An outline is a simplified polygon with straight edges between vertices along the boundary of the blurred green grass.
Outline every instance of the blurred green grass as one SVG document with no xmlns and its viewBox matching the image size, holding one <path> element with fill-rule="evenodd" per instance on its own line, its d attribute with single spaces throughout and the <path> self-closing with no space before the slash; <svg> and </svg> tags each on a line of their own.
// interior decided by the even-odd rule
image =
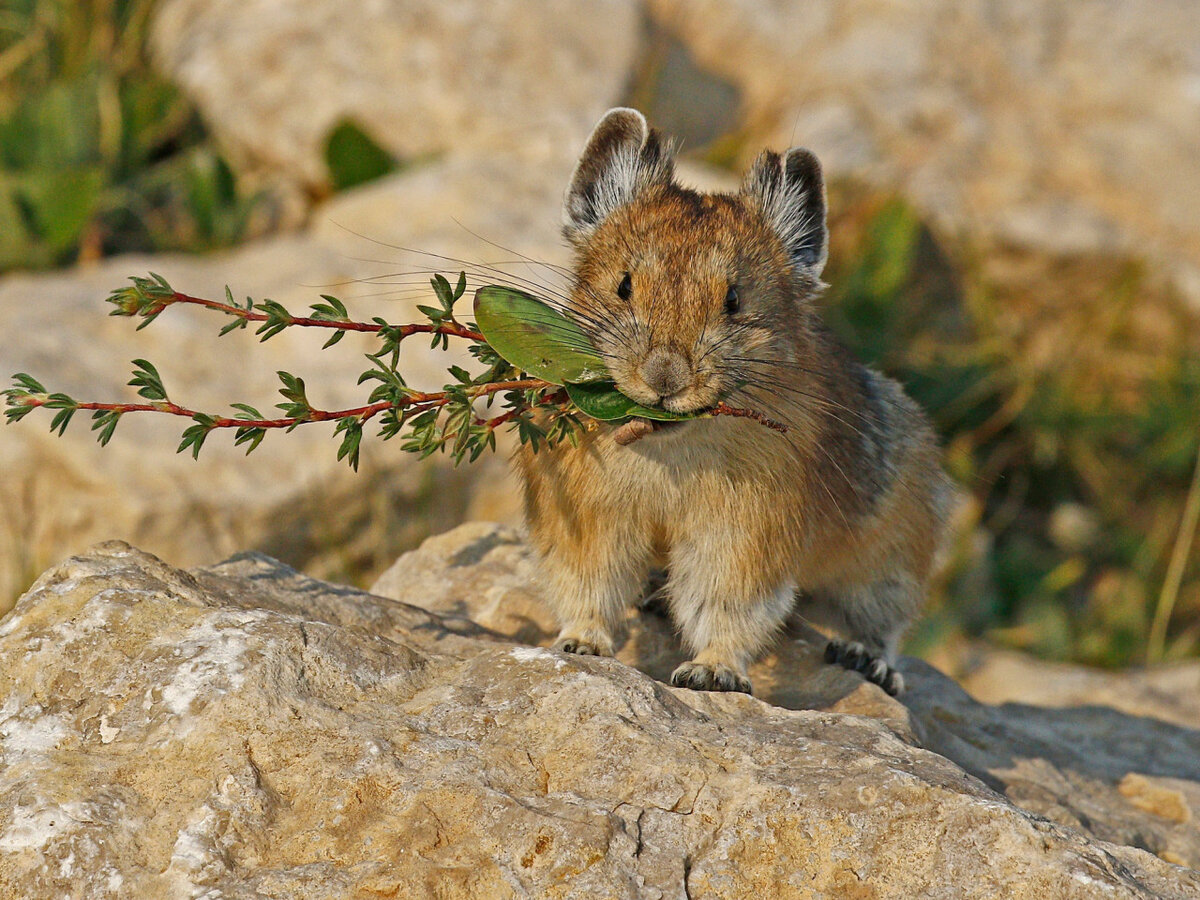
<svg viewBox="0 0 1200 900">
<path fill-rule="evenodd" d="M 150 66 L 146 29 L 156 0 L 8 0 L 0 10 L 0 271 L 18 268 L 36 269 L 123 252 L 202 251 L 228 246 L 276 225 L 260 194 L 243 190 L 197 113 L 180 91 Z M 343 190 L 393 171 L 398 162 L 348 119 L 331 129 L 325 155 L 332 190 Z"/>
<path fill-rule="evenodd" d="M 832 326 L 863 357 L 903 382 L 932 415 L 947 447 L 947 465 L 964 494 L 956 522 L 958 539 L 926 617 L 910 640 L 913 652 L 923 653 L 958 636 L 980 636 L 1048 657 L 1112 666 L 1197 655 L 1200 645 L 1200 563 L 1181 524 L 1200 449 L 1200 361 L 1187 313 L 1175 299 L 1151 288 L 1140 266 L 1088 259 L 1060 261 L 1042 274 L 1046 289 L 1038 296 L 997 283 L 944 253 L 912 209 L 896 198 L 857 198 L 850 191 L 830 204 L 843 211 L 835 225 L 827 312 Z M 1152 622 L 1173 611 L 1161 640 L 1151 639 Z M 1176 591 L 1167 572 L 1176 557 Z"/>
<path fill-rule="evenodd" d="M 204 131 L 196 112 L 174 86 L 156 74 L 147 61 L 146 31 L 153 0 L 8 0 L 0 14 L 0 269 L 41 268 L 122 251 L 201 250 L 233 244 L 243 233 L 253 200 L 240 194 L 230 169 Z"/>
</svg>

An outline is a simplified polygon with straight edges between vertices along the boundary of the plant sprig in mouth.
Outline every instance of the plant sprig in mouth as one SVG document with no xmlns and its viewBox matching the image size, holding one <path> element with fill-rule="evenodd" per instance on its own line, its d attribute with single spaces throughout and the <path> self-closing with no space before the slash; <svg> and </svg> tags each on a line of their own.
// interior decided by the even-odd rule
<svg viewBox="0 0 1200 900">
<path fill-rule="evenodd" d="M 684 415 L 643 406 L 619 392 L 602 358 L 576 324 L 540 300 L 509 287 L 486 286 L 475 293 L 477 323 L 459 321 L 455 306 L 467 290 L 464 272 L 453 286 L 443 275 L 435 275 L 430 283 L 439 304 L 416 307 L 426 320 L 397 325 L 375 317 L 370 322 L 354 321 L 342 301 L 324 294 L 308 315 L 295 316 L 279 303 L 270 299 L 237 301 L 227 287 L 224 301 L 177 292 L 165 279 L 153 273 L 111 293 L 112 315 L 140 319 L 139 329 L 147 326 L 171 306 L 187 305 L 212 311 L 228 318 L 220 334 L 253 327 L 262 342 L 288 329 L 312 329 L 330 334 L 322 349 L 333 347 L 351 332 L 378 343 L 357 383 L 373 385 L 363 404 L 330 410 L 310 402 L 304 379 L 285 371 L 278 372 L 283 400 L 272 414 L 243 401 L 230 404 L 235 413 L 205 412 L 174 400 L 153 363 L 137 358 L 131 382 L 141 400 L 134 402 L 81 400 L 48 389 L 27 373 L 15 373 L 12 386 L 0 391 L 7 421 L 16 423 L 39 408 L 52 411 L 51 431 L 63 435 L 77 412 L 91 413 L 91 427 L 100 445 L 107 445 L 124 415 L 146 413 L 175 416 L 190 421 L 176 450 L 197 456 L 210 433 L 226 431 L 249 453 L 260 445 L 267 433 L 323 422 L 331 423 L 340 442 L 337 456 L 356 469 L 365 425 L 374 422 L 382 439 L 401 436 L 402 449 L 423 457 L 447 451 L 456 464 L 496 448 L 496 431 L 503 426 L 531 449 L 577 441 L 583 417 L 610 423 L 630 442 L 668 424 L 717 415 L 747 416 L 780 431 L 787 429 L 756 412 L 718 406 Z M 451 338 L 468 342 L 467 351 L 484 369 L 473 373 L 455 364 L 447 368 L 453 380 L 438 391 L 415 391 L 400 372 L 401 343 L 418 336 L 429 337 L 432 348 L 448 349 Z"/>
</svg>

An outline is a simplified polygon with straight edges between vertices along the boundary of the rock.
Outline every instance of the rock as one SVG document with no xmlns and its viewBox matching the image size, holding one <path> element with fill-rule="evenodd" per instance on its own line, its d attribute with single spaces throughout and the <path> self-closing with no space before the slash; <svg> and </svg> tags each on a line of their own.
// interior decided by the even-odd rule
<svg viewBox="0 0 1200 900">
<path fill-rule="evenodd" d="M 1200 663 L 1141 674 L 1104 675 L 1068 665 L 1051 666 L 1013 654 L 996 654 L 991 666 L 1010 691 L 997 706 L 975 700 L 944 675 L 918 660 L 904 659 L 900 665 L 910 688 L 897 702 L 853 673 L 823 664 L 824 637 L 795 620 L 770 654 L 749 669 L 756 696 L 774 705 L 792 709 L 822 709 L 876 718 L 906 740 L 942 754 L 1025 809 L 1107 841 L 1141 847 L 1174 862 L 1200 868 L 1200 824 L 1192 814 L 1200 809 L 1200 718 L 1196 704 Z M 472 522 L 430 540 L 403 556 L 372 586 L 372 592 L 447 615 L 468 619 L 522 642 L 550 646 L 558 630 L 538 592 L 533 560 L 519 533 L 500 526 Z M 663 681 L 685 657 L 667 619 L 630 610 L 627 622 L 629 635 L 616 658 Z M 968 684 L 982 683 L 978 673 Z"/>
<path fill-rule="evenodd" d="M 712 695 L 671 688 L 616 660 L 572 657 L 520 644 L 468 620 L 309 579 L 261 555 L 247 554 L 215 567 L 184 572 L 119 542 L 110 541 L 45 573 L 0 626 L 0 892 L 7 896 L 445 897 L 590 896 L 619 897 L 1188 897 L 1200 890 L 1199 873 L 1024 811 L 943 757 L 914 745 L 879 719 L 818 709 L 783 709 L 745 695 Z M 509 534 L 477 528 L 425 548 L 482 590 L 515 559 Z"/>
<path fill-rule="evenodd" d="M 1200 171 L 1193 162 L 1200 139 L 1200 61 L 1193 40 L 1200 27 L 1200 7 L 1185 0 L 1132 2 L 1113 7 L 1029 0 L 1003 4 L 946 0 L 913 6 L 874 0 L 849 7 L 829 0 L 800 4 L 765 4 L 754 0 L 647 0 L 653 19 L 683 42 L 698 64 L 737 87 L 742 97 L 744 153 L 753 155 L 762 143 L 812 146 L 833 177 L 848 176 L 903 194 L 947 236 L 966 239 L 978 258 L 991 259 L 997 246 L 1024 248 L 1048 255 L 1144 258 L 1200 306 L 1200 228 L 1190 199 L 1200 195 Z"/>
<path fill-rule="evenodd" d="M 1146 716 L 1187 728 L 1195 728 L 1200 721 L 1200 661 L 1165 664 L 1148 669 L 1113 672 L 1039 660 L 1017 652 L 989 649 L 968 660 L 961 681 L 964 687 L 980 701 L 991 704 L 1021 702 L 1056 708 L 1076 707 L 1091 704 L 1109 707 L 1129 715 Z"/>
<path fill-rule="evenodd" d="M 619 100 L 637 49 L 639 13 L 635 0 L 601 0 L 581 9 L 544 0 L 500 0 L 483 4 L 466 0 L 378 0 L 346 15 L 344 5 L 328 0 L 300 0 L 282 8 L 273 0 L 167 0 L 157 5 L 151 35 L 158 65 L 188 93 L 239 170 L 319 189 L 329 184 L 323 153 L 330 132 L 345 118 L 353 121 L 382 146 L 404 160 L 446 153 L 474 156 L 569 161 L 603 111 Z"/>
</svg>

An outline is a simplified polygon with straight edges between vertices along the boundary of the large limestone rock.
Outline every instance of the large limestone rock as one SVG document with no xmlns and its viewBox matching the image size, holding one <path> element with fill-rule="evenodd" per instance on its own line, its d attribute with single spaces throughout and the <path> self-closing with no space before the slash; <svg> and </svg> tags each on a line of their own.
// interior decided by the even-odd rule
<svg viewBox="0 0 1200 900">
<path fill-rule="evenodd" d="M 812 694 L 810 708 L 787 709 L 744 695 L 712 695 L 672 689 L 619 661 L 559 655 L 490 631 L 467 616 L 497 619 L 501 594 L 517 604 L 527 594 L 521 549 L 507 532 L 472 527 L 404 559 L 412 594 L 446 581 L 424 599 L 440 612 L 315 581 L 257 554 L 186 573 L 119 542 L 104 544 L 45 573 L 0 628 L 0 896 L 446 897 L 1056 897 L 1195 897 L 1200 875 L 1140 849 L 1029 813 L 940 754 L 917 746 L 896 715 L 872 715 L 892 701 L 842 674 Z M 926 704 L 950 704 L 956 691 L 941 675 L 909 666 Z M 1193 784 L 1176 745 L 1165 744 L 1153 762 Z M 972 734 L 985 750 L 1000 752 L 1006 737 L 996 728 Z M 1064 711 L 1067 739 L 1083 731 Z"/>
<path fill-rule="evenodd" d="M 159 65 L 195 100 L 213 131 L 241 170 L 318 188 L 328 183 L 323 153 L 329 134 L 341 119 L 351 118 L 385 148 L 406 159 L 444 153 L 542 160 L 570 157 L 600 114 L 618 98 L 631 69 L 638 43 L 639 9 L 634 0 L 596 0 L 583 7 L 541 0 L 387 0 L 357 5 L 349 16 L 343 3 L 313 0 L 163 0 L 153 19 L 153 40 Z"/>
<path fill-rule="evenodd" d="M 898 702 L 865 682 L 856 674 L 823 664 L 824 637 L 796 620 L 771 653 L 749 670 L 756 695 L 777 706 L 795 709 L 817 708 L 870 716 L 887 723 L 891 731 L 945 756 L 1025 809 L 1109 841 L 1139 846 L 1175 862 L 1200 868 L 1200 782 L 1200 662 L 1150 672 L 1113 675 L 1070 666 L 1039 663 L 1015 654 L 991 653 L 976 664 L 973 678 L 993 705 L 978 702 L 935 669 L 917 660 L 905 659 L 901 667 L 911 688 Z M 532 555 L 517 531 L 486 523 L 471 523 L 426 541 L 419 549 L 403 555 L 372 587 L 372 591 L 443 614 L 464 617 L 526 643 L 549 646 L 558 632 L 539 591 Z M 627 639 L 617 658 L 664 681 L 685 656 L 668 620 L 630 609 Z"/>
<path fill-rule="evenodd" d="M 1194 149 L 1200 145 L 1200 58 L 1195 51 L 1200 6 L 1186 0 L 1128 2 L 1112 5 L 1024 0 L 999 4 L 978 0 L 896 4 L 882 0 L 845 4 L 830 0 L 801 3 L 712 0 L 646 0 L 655 19 L 683 42 L 698 64 L 741 90 L 748 153 L 765 140 L 781 146 L 800 141 L 816 150 L 833 176 L 847 175 L 902 193 L 945 233 L 994 251 L 998 245 L 1051 254 L 1144 258 L 1200 305 L 1200 223 L 1193 211 L 1200 184 Z"/>
</svg>

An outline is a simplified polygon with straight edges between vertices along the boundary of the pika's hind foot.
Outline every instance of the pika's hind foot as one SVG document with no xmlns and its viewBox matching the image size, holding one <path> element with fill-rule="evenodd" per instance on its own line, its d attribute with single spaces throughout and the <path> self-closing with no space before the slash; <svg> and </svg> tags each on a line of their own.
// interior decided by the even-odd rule
<svg viewBox="0 0 1200 900">
<path fill-rule="evenodd" d="M 862 643 L 832 639 L 825 649 L 824 658 L 826 663 L 837 664 L 847 669 L 861 673 L 866 680 L 879 686 L 891 696 L 897 696 L 904 691 L 904 679 L 900 672 L 890 665 L 883 657 L 871 654 Z"/>
<path fill-rule="evenodd" d="M 711 666 L 689 660 L 676 668 L 671 677 L 671 682 L 673 686 L 697 690 L 751 693 L 751 682 L 728 666 L 721 665 Z"/>
<path fill-rule="evenodd" d="M 610 643 L 595 639 L 590 640 L 576 637 L 560 637 L 552 646 L 552 650 L 581 655 L 592 655 L 609 657 L 613 656 L 613 649 Z"/>
</svg>

